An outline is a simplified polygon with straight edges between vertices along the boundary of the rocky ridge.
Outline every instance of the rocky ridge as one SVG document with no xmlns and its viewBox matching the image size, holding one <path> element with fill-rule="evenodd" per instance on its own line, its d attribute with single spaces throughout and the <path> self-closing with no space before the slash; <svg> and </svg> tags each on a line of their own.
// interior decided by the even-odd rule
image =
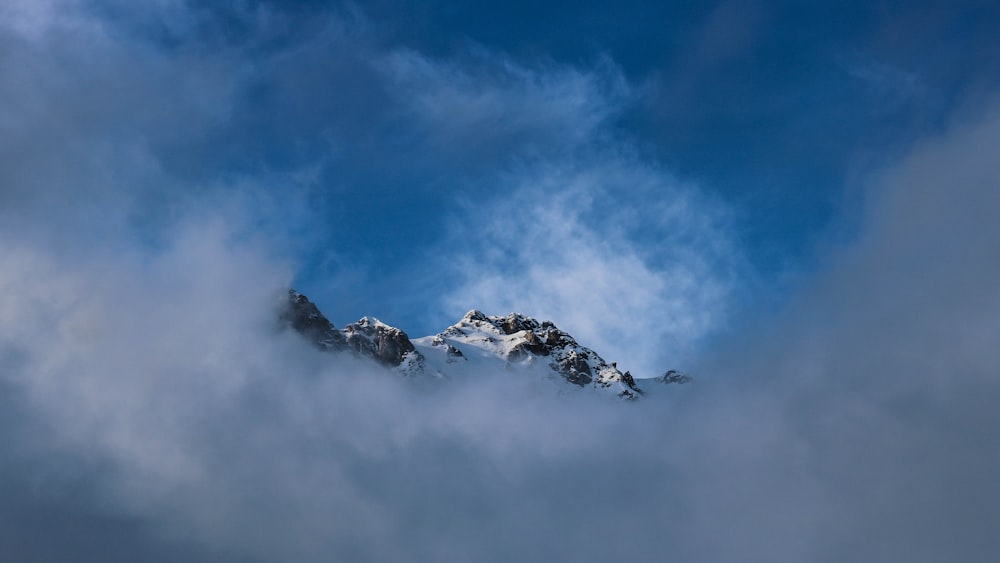
<svg viewBox="0 0 1000 563">
<path fill-rule="evenodd" d="M 621 372 L 614 363 L 608 363 L 594 351 L 579 344 L 571 335 L 559 329 L 550 321 L 541 321 L 516 313 L 505 316 L 489 316 L 477 310 L 471 310 L 458 322 L 437 335 L 416 339 L 416 345 L 436 371 L 447 376 L 457 371 L 453 366 L 467 364 L 474 358 L 500 360 L 506 369 L 527 369 L 543 366 L 541 373 L 558 377 L 573 385 L 612 391 L 624 398 L 634 398 L 643 393 L 629 372 Z"/>
<path fill-rule="evenodd" d="M 403 374 L 414 375 L 424 371 L 422 356 L 414 347 L 407 334 L 401 330 L 386 324 L 373 317 L 364 317 L 358 321 L 347 325 L 342 329 L 337 329 L 306 296 L 294 290 L 288 290 L 288 300 L 280 308 L 279 319 L 284 325 L 293 329 L 320 349 L 332 352 L 344 352 L 349 351 L 360 357 L 373 360 L 384 366 L 399 369 Z"/>
<path fill-rule="evenodd" d="M 580 388 L 590 388 L 633 400 L 644 393 L 630 373 L 620 371 L 614 362 L 607 362 L 591 349 L 581 345 L 570 335 L 553 324 L 515 313 L 504 316 L 491 316 L 477 310 L 469 311 L 460 321 L 435 335 L 412 339 L 403 331 L 371 317 L 365 317 L 340 329 L 336 328 L 307 297 L 290 289 L 287 303 L 281 308 L 280 319 L 284 325 L 293 329 L 322 350 L 339 353 L 352 353 L 409 376 L 425 375 L 448 378 L 459 377 L 482 368 L 536 373 L 545 378 L 564 382 Z M 672 370 L 659 378 L 646 380 L 667 383 L 685 383 L 689 377 Z"/>
</svg>

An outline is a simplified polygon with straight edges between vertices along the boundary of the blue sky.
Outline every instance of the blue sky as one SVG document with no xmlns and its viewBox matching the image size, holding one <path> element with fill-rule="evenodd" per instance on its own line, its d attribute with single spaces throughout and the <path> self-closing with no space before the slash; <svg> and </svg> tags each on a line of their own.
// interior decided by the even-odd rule
<svg viewBox="0 0 1000 563">
<path fill-rule="evenodd" d="M 994 525 L 1000 518 L 997 345 L 1000 328 L 1000 158 L 1000 8 L 993 2 L 946 2 L 468 3 L 191 2 L 180 0 L 8 0 L 0 4 L 0 452 L 0 560 L 274 561 L 621 560 L 901 561 L 990 560 L 1000 550 Z M 338 326 L 372 314 L 417 336 L 441 330 L 472 307 L 500 315 L 513 310 L 550 320 L 640 379 L 681 367 L 696 379 L 632 404 L 598 401 L 582 393 L 550 398 L 507 374 L 478 373 L 437 386 L 387 376 L 371 365 L 314 350 L 274 320 L 289 285 L 309 294 Z"/>
</svg>

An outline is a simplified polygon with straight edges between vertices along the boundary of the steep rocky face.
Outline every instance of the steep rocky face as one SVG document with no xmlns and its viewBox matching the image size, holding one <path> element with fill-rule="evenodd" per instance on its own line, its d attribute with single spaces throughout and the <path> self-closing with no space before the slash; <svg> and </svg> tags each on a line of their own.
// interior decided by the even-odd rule
<svg viewBox="0 0 1000 563">
<path fill-rule="evenodd" d="M 339 330 L 332 324 L 306 296 L 294 290 L 289 290 L 287 302 L 282 309 L 280 315 L 281 321 L 295 330 L 323 350 L 334 352 L 344 352 L 349 350 L 358 356 L 374 360 L 386 366 L 397 368 L 404 374 L 411 375 L 423 372 L 423 359 L 408 337 L 403 331 L 380 322 L 376 319 L 366 317 Z"/>
<path fill-rule="evenodd" d="M 337 351 L 347 349 L 347 341 L 344 335 L 339 331 L 333 325 L 306 296 L 294 290 L 289 290 L 287 303 L 280 312 L 280 320 L 301 334 L 308 340 L 323 349 Z"/>
<path fill-rule="evenodd" d="M 374 318 L 364 317 L 357 322 L 347 325 L 343 330 L 348 347 L 360 355 L 370 357 L 388 366 L 399 366 L 404 360 L 408 354 L 416 353 L 415 348 L 406 333 L 399 329 L 385 324 Z"/>
</svg>

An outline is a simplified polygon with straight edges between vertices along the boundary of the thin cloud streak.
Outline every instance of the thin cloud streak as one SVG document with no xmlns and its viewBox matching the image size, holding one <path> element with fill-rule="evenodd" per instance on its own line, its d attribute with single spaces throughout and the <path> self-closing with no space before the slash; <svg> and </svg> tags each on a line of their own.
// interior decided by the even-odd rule
<svg viewBox="0 0 1000 563">
<path fill-rule="evenodd" d="M 602 59 L 592 70 L 552 65 L 528 68 L 509 59 L 480 50 L 467 61 L 435 61 L 408 50 L 397 50 L 388 54 L 381 67 L 394 86 L 393 92 L 415 121 L 425 125 L 431 146 L 441 151 L 466 151 L 484 142 L 503 142 L 517 146 L 517 151 L 529 154 L 552 147 L 565 150 L 589 143 L 610 118 L 623 110 L 634 95 L 620 70 L 610 60 Z"/>
</svg>

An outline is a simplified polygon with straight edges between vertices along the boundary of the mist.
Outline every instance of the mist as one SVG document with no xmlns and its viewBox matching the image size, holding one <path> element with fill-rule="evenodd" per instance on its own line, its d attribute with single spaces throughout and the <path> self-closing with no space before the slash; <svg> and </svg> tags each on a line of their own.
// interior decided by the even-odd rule
<svg viewBox="0 0 1000 563">
<path fill-rule="evenodd" d="M 586 560 L 672 558 L 688 560 L 987 560 L 997 547 L 992 525 L 998 515 L 995 346 L 998 312 L 996 249 L 1000 240 L 990 222 L 997 166 L 980 148 L 1000 132 L 1000 120 L 992 113 L 978 123 L 957 125 L 948 135 L 928 141 L 883 175 L 858 240 L 830 257 L 830 267 L 778 317 L 764 319 L 752 336 L 738 335 L 698 365 L 696 384 L 655 389 L 635 405 L 579 394 L 551 394 L 508 373 L 475 374 L 464 381 L 410 381 L 365 364 L 317 351 L 274 321 L 287 271 L 263 243 L 232 236 L 226 229 L 178 228 L 170 246 L 156 255 L 96 252 L 70 259 L 44 246 L 5 240 L 0 278 L 5 449 L 4 508 L 4 552 L 15 559 L 114 557 L 121 536 L 142 559 L 163 553 L 202 558 L 405 560 Z M 71 528 L 73 552 L 52 551 Z M 32 511 L 60 518 L 29 518 Z"/>
<path fill-rule="evenodd" d="M 1000 107 L 986 96 L 962 108 L 936 133 L 921 136 L 842 187 L 864 203 L 840 209 L 848 233 L 814 249 L 817 268 L 801 275 L 776 310 L 752 305 L 761 277 L 750 271 L 731 203 L 713 197 L 695 181 L 681 180 L 609 123 L 643 93 L 608 57 L 592 65 L 525 64 L 482 48 L 470 59 L 438 58 L 388 43 L 373 24 L 351 10 L 320 21 L 302 38 L 277 9 L 252 12 L 255 27 L 215 34 L 214 19 L 177 2 L 157 6 L 157 23 L 116 3 L 18 3 L 0 9 L 0 91 L 9 105 L 0 118 L 0 532 L 0 558 L 18 561 L 462 561 L 846 561 L 989 561 L 1000 548 L 994 529 L 1000 518 L 997 339 L 1000 327 L 999 161 Z M 319 304 L 339 327 L 362 299 L 401 294 L 365 312 L 422 337 L 390 314 L 405 301 L 436 322 L 446 313 L 493 307 L 548 318 L 611 361 L 646 372 L 677 366 L 696 377 L 690 385 L 642 383 L 647 395 L 632 403 L 556 387 L 503 371 L 447 380 L 405 377 L 352 357 L 321 352 L 278 322 L 280 304 L 312 259 L 337 267 Z M 417 203 L 413 215 L 442 228 L 409 240 L 406 223 L 392 252 L 363 259 L 358 256 L 388 240 L 379 229 L 357 230 L 358 223 L 408 222 L 404 213 L 350 213 L 395 198 Z M 426 187 L 451 174 L 472 186 L 457 195 Z M 412 175 L 424 185 L 385 188 Z M 504 122 L 489 136 L 483 123 Z"/>
</svg>

